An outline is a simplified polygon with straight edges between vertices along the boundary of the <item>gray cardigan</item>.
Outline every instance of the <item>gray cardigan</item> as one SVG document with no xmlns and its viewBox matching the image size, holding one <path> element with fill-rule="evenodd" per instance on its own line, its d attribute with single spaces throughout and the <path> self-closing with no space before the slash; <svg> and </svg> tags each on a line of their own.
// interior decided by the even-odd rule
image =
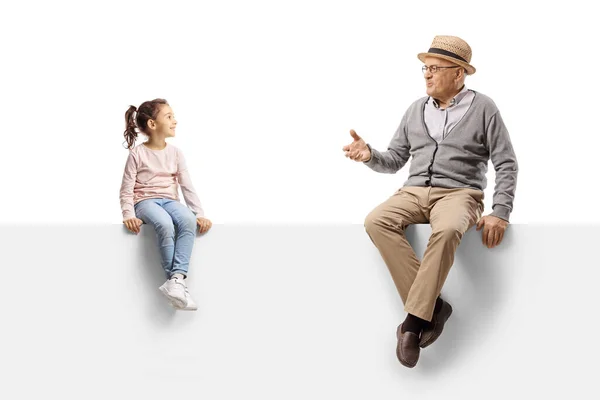
<svg viewBox="0 0 600 400">
<path fill-rule="evenodd" d="M 518 165 L 508 132 L 503 122 L 498 109 L 490 98 L 475 91 L 475 97 L 470 107 L 462 119 L 439 144 L 430 136 L 424 123 L 423 110 L 428 97 L 421 98 L 413 103 L 406 112 L 386 151 L 381 152 L 371 148 L 371 159 L 364 163 L 375 171 L 385 173 L 395 173 L 403 167 L 412 155 L 409 172 L 409 177 L 403 186 L 428 186 L 448 188 L 471 188 L 483 191 L 487 187 L 486 171 L 490 158 L 496 171 L 496 181 L 493 199 L 493 215 L 508 221 L 512 210 L 517 181 Z"/>
</svg>

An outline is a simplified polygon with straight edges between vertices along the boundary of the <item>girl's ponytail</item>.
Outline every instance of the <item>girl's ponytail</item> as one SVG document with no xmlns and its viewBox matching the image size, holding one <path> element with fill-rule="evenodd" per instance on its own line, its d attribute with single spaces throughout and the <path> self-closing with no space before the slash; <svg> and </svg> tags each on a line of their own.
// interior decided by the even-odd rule
<svg viewBox="0 0 600 400">
<path fill-rule="evenodd" d="M 126 112 L 125 115 L 126 128 L 124 132 L 124 137 L 127 144 L 126 148 L 131 149 L 134 145 L 138 134 L 136 130 L 136 124 L 135 120 L 133 116 L 134 112 L 138 112 L 135 106 L 130 106 Z"/>
</svg>

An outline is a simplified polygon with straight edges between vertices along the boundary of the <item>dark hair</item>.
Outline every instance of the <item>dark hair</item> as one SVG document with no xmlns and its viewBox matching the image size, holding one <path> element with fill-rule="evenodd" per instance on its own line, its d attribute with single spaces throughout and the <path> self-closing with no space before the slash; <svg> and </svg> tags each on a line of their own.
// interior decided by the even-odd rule
<svg viewBox="0 0 600 400">
<path fill-rule="evenodd" d="M 129 107 L 125 114 L 126 128 L 124 132 L 124 137 L 127 144 L 126 148 L 131 149 L 134 145 L 138 134 L 136 128 L 143 133 L 146 133 L 147 125 L 148 120 L 157 118 L 161 105 L 168 105 L 168 102 L 164 99 L 156 99 L 144 102 L 137 109 L 133 105 Z M 136 113 L 135 119 L 132 115 Z"/>
</svg>

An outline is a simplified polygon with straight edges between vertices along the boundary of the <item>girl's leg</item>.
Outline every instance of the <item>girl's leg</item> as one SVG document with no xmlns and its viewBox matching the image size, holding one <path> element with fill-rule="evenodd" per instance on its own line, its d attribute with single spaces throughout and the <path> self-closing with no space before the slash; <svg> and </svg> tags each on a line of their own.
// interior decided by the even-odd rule
<svg viewBox="0 0 600 400">
<path fill-rule="evenodd" d="M 167 200 L 163 206 L 165 211 L 169 214 L 172 219 L 175 229 L 176 238 L 175 239 L 174 256 L 172 260 L 172 273 L 180 273 L 187 277 L 190 259 L 196 236 L 197 226 L 196 217 L 190 209 L 178 201 L 173 201 Z"/>
<path fill-rule="evenodd" d="M 175 308 L 182 309 L 188 307 L 188 302 L 186 294 L 187 290 L 184 281 L 178 275 L 174 276 L 173 265 L 173 259 L 175 251 L 175 229 L 172 218 L 164 209 L 165 199 L 149 199 L 141 202 L 137 203 L 135 207 L 136 215 L 146 223 L 154 227 L 157 235 L 159 248 L 161 256 L 161 262 L 168 280 L 158 288 L 168 299 Z"/>
<path fill-rule="evenodd" d="M 175 230 L 172 218 L 162 206 L 164 200 L 160 199 L 148 199 L 140 202 L 135 205 L 136 216 L 142 220 L 146 224 L 153 226 L 156 232 L 158 245 L 161 258 L 161 265 L 165 272 L 167 279 L 172 275 L 173 258 L 175 249 Z"/>
</svg>

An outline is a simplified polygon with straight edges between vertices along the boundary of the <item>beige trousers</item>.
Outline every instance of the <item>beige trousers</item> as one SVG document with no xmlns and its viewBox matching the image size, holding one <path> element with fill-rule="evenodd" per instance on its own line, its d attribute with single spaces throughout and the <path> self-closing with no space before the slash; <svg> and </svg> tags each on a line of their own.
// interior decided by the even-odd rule
<svg viewBox="0 0 600 400">
<path fill-rule="evenodd" d="M 370 238 L 379 251 L 390 272 L 405 307 L 406 312 L 431 322 L 436 299 L 439 295 L 454 260 L 455 253 L 464 233 L 477 223 L 483 211 L 483 191 L 471 189 L 450 189 L 431 187 L 404 187 L 372 211 L 365 219 L 365 228 Z M 407 225 L 429 223 L 431 224 L 432 232 L 421 263 L 404 235 Z"/>
</svg>

